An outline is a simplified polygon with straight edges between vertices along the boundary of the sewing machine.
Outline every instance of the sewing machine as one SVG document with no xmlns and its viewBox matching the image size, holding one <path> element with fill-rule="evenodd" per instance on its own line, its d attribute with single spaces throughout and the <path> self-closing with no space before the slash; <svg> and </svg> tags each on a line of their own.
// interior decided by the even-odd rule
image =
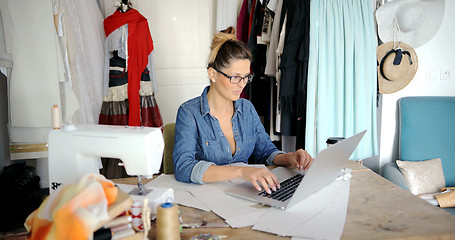
<svg viewBox="0 0 455 240">
<path fill-rule="evenodd" d="M 141 177 L 151 178 L 153 174 L 158 173 L 161 166 L 164 144 L 162 133 L 159 128 L 142 127 L 99 125 L 86 125 L 80 126 L 68 125 L 60 129 L 50 131 L 49 136 L 48 154 L 49 168 L 49 185 L 51 193 L 62 185 L 76 183 L 85 175 L 89 173 L 98 173 L 101 166 L 100 157 L 113 158 L 119 158 L 123 163 L 127 174 L 138 176 L 139 195 L 141 192 Z"/>
</svg>

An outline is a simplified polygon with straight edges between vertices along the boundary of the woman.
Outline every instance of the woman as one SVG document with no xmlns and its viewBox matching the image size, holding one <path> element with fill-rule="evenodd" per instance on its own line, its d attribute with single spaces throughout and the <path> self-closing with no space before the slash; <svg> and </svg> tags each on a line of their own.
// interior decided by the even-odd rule
<svg viewBox="0 0 455 240">
<path fill-rule="evenodd" d="M 235 30 L 231 27 L 213 36 L 207 71 L 210 79 L 210 86 L 206 87 L 201 95 L 182 104 L 178 110 L 175 131 L 175 139 L 173 156 L 175 179 L 184 182 L 203 183 L 225 181 L 237 178 L 242 178 L 250 182 L 258 191 L 262 191 L 261 186 L 268 194 L 280 187 L 276 176 L 267 169 L 250 167 L 232 166 L 233 163 L 241 162 L 246 163 L 251 154 L 257 159 L 268 165 L 292 166 L 304 171 L 313 163 L 313 158 L 303 149 L 288 154 L 278 150 L 271 141 L 250 101 L 239 98 L 243 88 L 254 78 L 250 72 L 251 54 L 246 45 L 236 39 L 234 34 Z"/>
</svg>

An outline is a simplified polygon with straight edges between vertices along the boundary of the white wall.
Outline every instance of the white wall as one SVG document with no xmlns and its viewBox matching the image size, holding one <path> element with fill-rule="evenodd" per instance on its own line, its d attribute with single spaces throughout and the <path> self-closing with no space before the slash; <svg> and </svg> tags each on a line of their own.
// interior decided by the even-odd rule
<svg viewBox="0 0 455 240">
<path fill-rule="evenodd" d="M 380 134 L 380 156 L 379 163 L 381 167 L 388 162 L 397 160 L 398 156 L 398 142 L 396 124 L 397 111 L 396 106 L 398 99 L 405 96 L 455 96 L 455 52 L 454 48 L 455 36 L 454 26 L 455 20 L 455 1 L 449 0 L 445 0 L 445 10 L 443 22 L 434 38 L 424 45 L 415 49 L 418 57 L 418 70 L 413 80 L 402 90 L 392 94 L 386 94 L 382 95 L 382 110 Z M 440 76 L 448 70 L 449 75 L 446 79 L 442 80 Z"/>
</svg>

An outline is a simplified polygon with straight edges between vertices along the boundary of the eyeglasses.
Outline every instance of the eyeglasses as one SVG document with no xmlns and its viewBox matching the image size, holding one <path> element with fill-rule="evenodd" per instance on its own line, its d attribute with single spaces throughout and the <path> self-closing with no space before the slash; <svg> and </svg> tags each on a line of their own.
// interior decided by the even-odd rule
<svg viewBox="0 0 455 240">
<path fill-rule="evenodd" d="M 229 81 L 233 84 L 237 84 L 241 82 L 239 81 L 243 81 L 245 83 L 249 83 L 253 80 L 254 74 L 251 73 L 246 76 L 243 77 L 239 76 L 230 76 L 225 73 L 221 71 L 216 68 L 212 67 L 215 70 L 219 73 L 220 73 L 226 77 L 227 78 L 231 80 Z"/>
</svg>

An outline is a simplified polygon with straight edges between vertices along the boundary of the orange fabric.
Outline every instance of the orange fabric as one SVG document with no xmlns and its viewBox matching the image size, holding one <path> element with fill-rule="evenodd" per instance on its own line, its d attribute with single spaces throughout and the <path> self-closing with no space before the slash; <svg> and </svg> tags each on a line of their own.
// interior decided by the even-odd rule
<svg viewBox="0 0 455 240">
<path fill-rule="evenodd" d="M 109 181 L 110 182 L 104 181 L 100 181 L 101 184 L 103 188 L 108 204 L 109 205 L 113 203 L 117 198 L 118 193 L 118 189 L 119 188 L 115 187 L 114 183 Z"/>
<path fill-rule="evenodd" d="M 108 219 L 107 206 L 115 201 L 118 193 L 118 190 L 111 181 L 104 178 L 104 176 L 97 174 L 89 174 L 81 179 L 78 184 L 63 186 L 55 192 L 48 196 L 38 209 L 28 216 L 26 220 L 25 225 L 30 234 L 29 239 L 91 239 L 96 225 L 101 221 Z"/>
</svg>

